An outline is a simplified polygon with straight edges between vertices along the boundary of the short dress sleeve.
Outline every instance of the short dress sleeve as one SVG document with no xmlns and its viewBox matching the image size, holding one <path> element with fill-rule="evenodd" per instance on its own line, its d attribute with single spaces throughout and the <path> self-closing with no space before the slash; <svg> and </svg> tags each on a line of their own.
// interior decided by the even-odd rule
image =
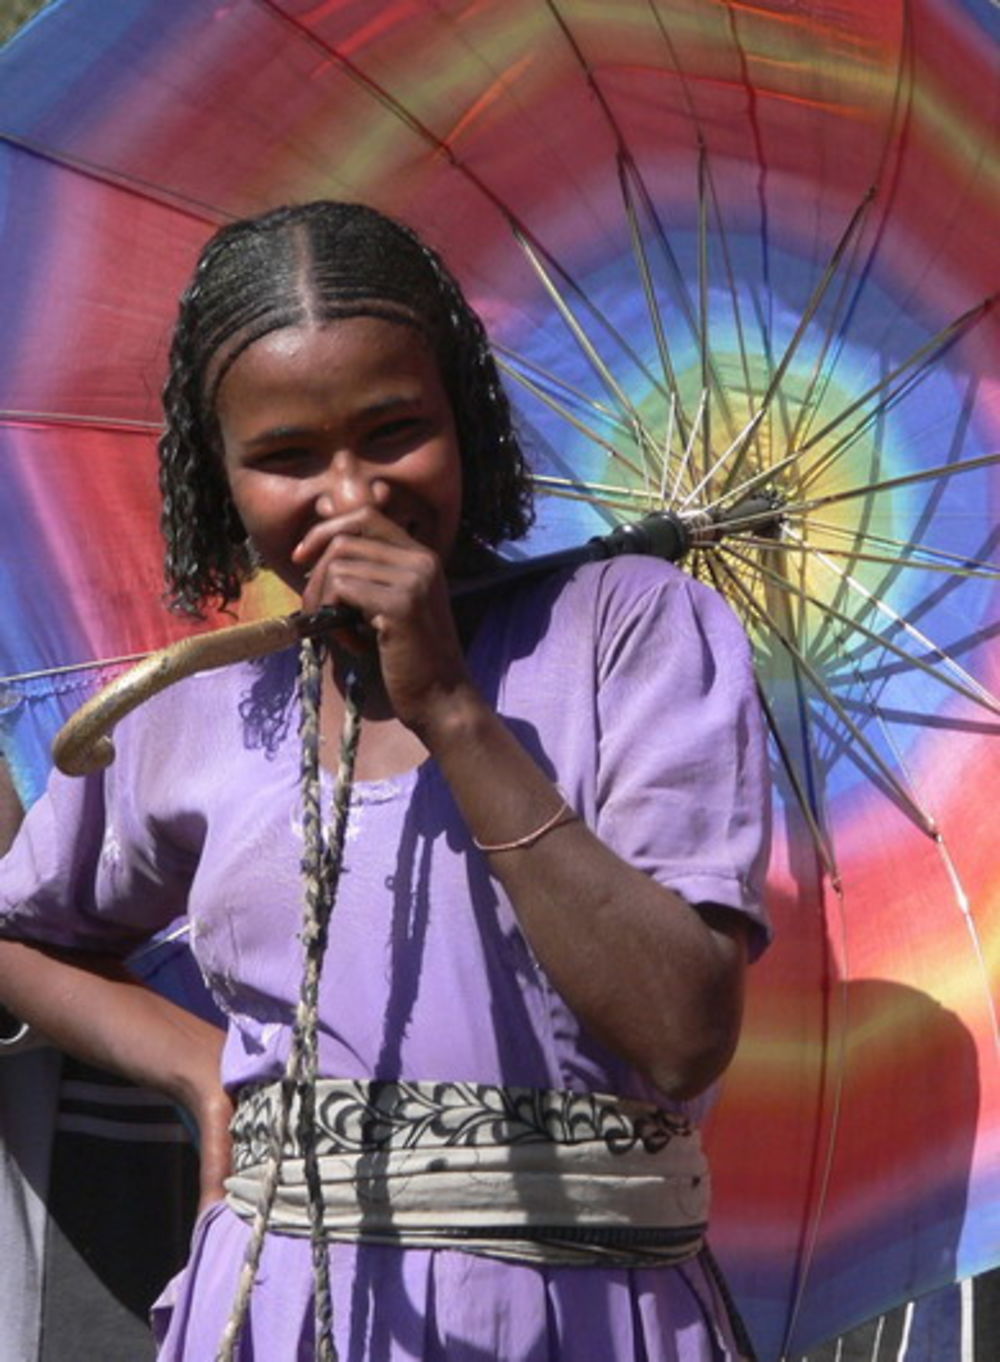
<svg viewBox="0 0 1000 1362">
<path fill-rule="evenodd" d="M 754 925 L 751 948 L 757 955 L 771 935 L 762 897 L 770 839 L 770 795 L 765 737 L 748 640 L 733 611 L 716 592 L 663 563 L 606 573 L 597 598 L 596 706 L 597 710 L 596 831 L 623 857 L 693 903 L 722 905 L 746 913 Z"/>
<path fill-rule="evenodd" d="M 115 764 L 107 772 L 82 779 L 54 772 L 44 794 L 32 805 L 8 854 L 0 862 L 0 936 L 30 940 L 57 946 L 124 954 L 183 914 L 192 870 L 187 849 L 174 845 L 141 809 L 141 778 L 127 733 L 123 731 Z"/>
</svg>

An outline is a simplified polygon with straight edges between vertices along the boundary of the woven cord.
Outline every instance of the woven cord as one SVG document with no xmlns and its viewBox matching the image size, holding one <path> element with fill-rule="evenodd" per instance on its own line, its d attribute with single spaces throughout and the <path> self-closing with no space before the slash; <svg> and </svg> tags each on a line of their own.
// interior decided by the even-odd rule
<svg viewBox="0 0 1000 1362">
<path fill-rule="evenodd" d="M 307 640 L 300 650 L 301 776 L 304 845 L 302 863 L 305 894 L 303 925 L 304 969 L 288 1061 L 282 1082 L 279 1118 L 273 1132 L 268 1163 L 232 1310 L 217 1355 L 217 1362 L 234 1362 L 279 1182 L 282 1157 L 290 1128 L 293 1097 L 298 1097 L 297 1139 L 302 1153 L 309 1208 L 311 1253 L 313 1266 L 316 1355 L 318 1362 L 337 1362 L 327 1246 L 323 1228 L 324 1202 L 315 1141 L 315 1088 L 318 1066 L 317 1042 L 319 987 L 331 916 L 339 885 L 361 723 L 363 688 L 357 673 L 350 674 L 345 693 L 345 710 L 329 838 L 324 836 L 321 804 L 320 751 L 320 714 L 324 649 L 319 641 Z"/>
</svg>

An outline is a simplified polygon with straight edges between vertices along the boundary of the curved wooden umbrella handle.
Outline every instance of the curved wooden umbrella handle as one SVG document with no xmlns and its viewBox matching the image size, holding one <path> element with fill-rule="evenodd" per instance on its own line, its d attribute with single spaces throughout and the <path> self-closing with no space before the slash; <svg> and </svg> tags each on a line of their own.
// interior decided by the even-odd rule
<svg viewBox="0 0 1000 1362">
<path fill-rule="evenodd" d="M 262 656 L 287 647 L 332 626 L 331 612 L 320 611 L 310 616 L 299 613 L 237 625 L 178 641 L 149 655 L 94 695 L 62 727 L 53 743 L 53 757 L 58 769 L 69 775 L 88 775 L 110 765 L 116 755 L 110 733 L 119 720 L 157 692 L 194 673 Z"/>
</svg>

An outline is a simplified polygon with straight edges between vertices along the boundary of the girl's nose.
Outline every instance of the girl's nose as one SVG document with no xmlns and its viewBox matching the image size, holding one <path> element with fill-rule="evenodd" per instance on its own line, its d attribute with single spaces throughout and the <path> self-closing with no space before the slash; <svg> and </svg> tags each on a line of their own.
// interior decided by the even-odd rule
<svg viewBox="0 0 1000 1362">
<path fill-rule="evenodd" d="M 316 500 L 317 513 L 324 518 L 340 515 L 368 506 L 381 509 L 385 504 L 388 494 L 388 486 L 377 470 L 348 450 L 339 450 L 333 457 L 323 477 L 323 484 Z"/>
</svg>

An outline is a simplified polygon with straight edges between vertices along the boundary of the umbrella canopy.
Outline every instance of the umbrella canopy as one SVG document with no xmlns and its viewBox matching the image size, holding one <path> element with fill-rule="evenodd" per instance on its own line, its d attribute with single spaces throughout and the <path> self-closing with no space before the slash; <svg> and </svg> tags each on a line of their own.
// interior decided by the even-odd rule
<svg viewBox="0 0 1000 1362">
<path fill-rule="evenodd" d="M 376 6 L 344 0 L 62 0 L 0 54 L 0 164 L 3 190 L 0 363 L 0 663 L 10 745 L 29 794 L 46 765 L 37 741 L 103 674 L 55 668 L 144 651 L 178 632 L 161 606 L 153 443 L 174 301 L 206 236 L 220 222 L 282 202 L 325 196 L 362 199 L 408 220 L 443 250 L 487 320 L 506 363 L 543 499 L 529 553 L 563 545 L 666 503 L 689 515 L 697 542 L 688 566 L 727 593 L 752 633 L 774 743 L 776 839 L 770 894 L 780 942 L 754 973 L 745 1039 L 709 1133 L 717 1176 L 715 1241 L 764 1356 L 795 1351 L 898 1300 L 995 1262 L 1000 1238 L 1000 1102 L 994 998 L 1000 969 L 1000 878 L 983 812 L 999 782 L 995 557 L 1000 421 L 994 293 L 1000 283 L 1000 11 L 987 0 L 615 0 L 393 0 Z M 264 584 L 246 606 L 251 615 L 278 608 L 277 589 Z"/>
</svg>

